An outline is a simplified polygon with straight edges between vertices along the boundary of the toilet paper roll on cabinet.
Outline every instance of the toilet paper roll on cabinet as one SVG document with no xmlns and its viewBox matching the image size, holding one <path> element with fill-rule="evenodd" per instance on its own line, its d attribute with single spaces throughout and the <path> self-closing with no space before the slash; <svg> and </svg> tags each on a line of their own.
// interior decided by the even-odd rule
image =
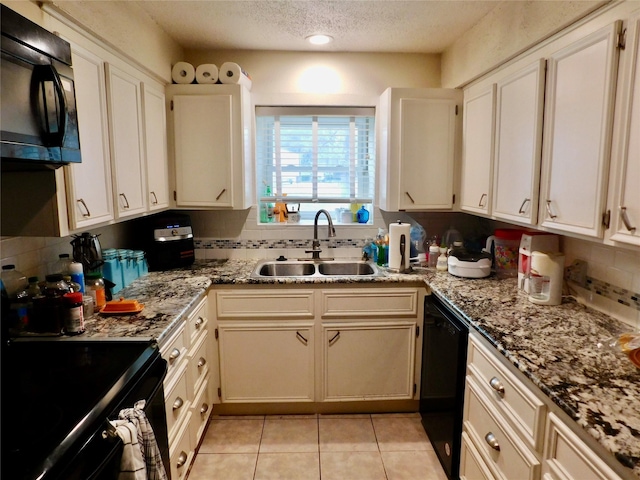
<svg viewBox="0 0 640 480">
<path fill-rule="evenodd" d="M 190 63 L 186 62 L 177 62 L 172 69 L 172 79 L 175 83 L 180 84 L 191 84 L 195 79 L 195 68 Z"/>
<path fill-rule="evenodd" d="M 195 73 L 195 79 L 198 84 L 214 84 L 218 82 L 219 76 L 219 72 L 218 67 L 214 64 L 201 64 L 196 68 Z"/>
<path fill-rule="evenodd" d="M 249 90 L 251 89 L 252 81 L 248 75 L 237 63 L 229 62 L 224 62 L 219 69 L 219 80 L 225 84 L 239 84 L 245 86 Z"/>
<path fill-rule="evenodd" d="M 390 271 L 391 270 L 402 272 L 408 270 L 410 259 L 410 230 L 411 224 L 398 221 L 389 225 L 389 259 L 388 263 Z"/>
<path fill-rule="evenodd" d="M 543 305 L 560 305 L 562 301 L 562 290 L 564 274 L 564 264 L 565 256 L 561 253 L 555 253 L 534 251 L 531 256 L 531 260 L 529 284 L 529 301 L 536 304 Z"/>
</svg>

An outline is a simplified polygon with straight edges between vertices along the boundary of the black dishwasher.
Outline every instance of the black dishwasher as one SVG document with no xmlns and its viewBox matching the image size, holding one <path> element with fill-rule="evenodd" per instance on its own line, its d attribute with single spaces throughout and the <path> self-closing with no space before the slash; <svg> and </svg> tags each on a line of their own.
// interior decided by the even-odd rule
<svg viewBox="0 0 640 480">
<path fill-rule="evenodd" d="M 468 326 L 454 311 L 433 294 L 425 297 L 425 314 L 423 344 L 420 408 L 422 423 L 444 470 L 450 480 L 459 478 L 459 471 L 466 362 L 468 335 Z"/>
</svg>

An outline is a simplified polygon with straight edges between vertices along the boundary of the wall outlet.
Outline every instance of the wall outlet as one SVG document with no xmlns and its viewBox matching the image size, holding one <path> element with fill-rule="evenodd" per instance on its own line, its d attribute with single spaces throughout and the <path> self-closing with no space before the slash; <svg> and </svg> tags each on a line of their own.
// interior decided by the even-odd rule
<svg viewBox="0 0 640 480">
<path fill-rule="evenodd" d="M 587 267 L 588 265 L 586 261 L 577 259 L 569 266 L 565 268 L 565 279 L 575 283 L 582 287 L 586 287 L 587 279 Z"/>
</svg>

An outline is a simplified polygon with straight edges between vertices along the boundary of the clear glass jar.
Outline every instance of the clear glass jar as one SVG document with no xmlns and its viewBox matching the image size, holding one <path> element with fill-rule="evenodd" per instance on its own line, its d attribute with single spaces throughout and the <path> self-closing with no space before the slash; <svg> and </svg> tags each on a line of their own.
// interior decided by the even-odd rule
<svg viewBox="0 0 640 480">
<path fill-rule="evenodd" d="M 15 296 L 17 292 L 28 289 L 28 282 L 26 276 L 22 273 L 15 269 L 15 265 L 10 264 L 2 266 L 2 271 L 0 275 L 7 293 L 10 298 Z"/>
<path fill-rule="evenodd" d="M 59 259 L 55 264 L 53 268 L 53 272 L 52 273 L 56 274 L 69 275 L 70 271 L 69 267 L 72 261 L 69 254 L 59 254 Z"/>
<path fill-rule="evenodd" d="M 101 274 L 98 272 L 90 272 L 85 277 L 85 293 L 93 298 L 96 311 L 100 309 L 106 304 L 106 295 L 105 284 Z"/>
</svg>

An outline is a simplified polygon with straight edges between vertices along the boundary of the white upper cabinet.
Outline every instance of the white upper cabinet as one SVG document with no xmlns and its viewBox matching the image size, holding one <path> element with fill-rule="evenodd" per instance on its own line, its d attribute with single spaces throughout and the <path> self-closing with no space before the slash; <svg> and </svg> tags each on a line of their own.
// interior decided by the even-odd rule
<svg viewBox="0 0 640 480">
<path fill-rule="evenodd" d="M 109 147 L 109 140 L 104 63 L 100 57 L 77 45 L 72 45 L 72 55 L 82 157 L 82 163 L 71 165 L 65 168 L 69 222 L 71 231 L 113 220 L 113 197 Z"/>
<path fill-rule="evenodd" d="M 146 212 L 146 181 L 144 157 L 141 92 L 140 81 L 135 77 L 107 63 L 107 82 L 109 113 L 111 137 L 111 150 L 114 172 L 114 185 L 117 217 L 122 218 Z"/>
<path fill-rule="evenodd" d="M 490 213 L 492 194 L 492 174 L 495 120 L 495 83 L 478 90 L 472 89 L 465 90 L 463 114 L 464 118 L 461 176 L 460 206 L 461 210 L 485 215 Z"/>
<path fill-rule="evenodd" d="M 454 168 L 458 147 L 461 117 L 458 113 L 458 107 L 461 102 L 462 91 L 449 89 L 415 89 L 389 88 L 381 95 L 378 133 L 379 171 L 380 186 L 378 194 L 378 205 L 381 209 L 390 211 L 409 210 L 451 209 L 453 205 L 453 194 Z"/>
<path fill-rule="evenodd" d="M 250 207 L 250 191 L 244 191 L 245 180 L 250 178 L 251 167 L 250 142 L 250 124 L 249 93 L 244 87 L 237 85 L 171 85 L 167 91 L 171 101 L 170 127 L 175 165 L 175 185 L 174 196 L 177 207 L 204 207 L 244 209 Z"/>
<path fill-rule="evenodd" d="M 495 143 L 493 197 L 492 207 L 493 215 L 499 219 L 535 225 L 537 218 L 537 214 L 544 97 L 544 84 L 545 64 L 544 60 L 538 60 L 532 64 L 497 82 L 496 130 Z"/>
<path fill-rule="evenodd" d="M 544 140 L 542 164 L 541 195 L 539 207 L 540 225 L 549 228 L 594 237 L 602 237 L 610 154 L 618 56 L 617 37 L 622 22 L 615 22 L 558 51 L 549 57 L 546 94 Z"/>
<path fill-rule="evenodd" d="M 640 246 L 640 10 L 630 19 L 627 29 L 623 68 L 621 76 L 621 99 L 617 102 L 621 110 L 621 117 L 619 133 L 616 137 L 616 143 L 613 150 L 614 159 L 616 167 L 614 181 L 614 198 L 611 207 L 611 240 Z"/>
<path fill-rule="evenodd" d="M 167 147 L 166 111 L 164 89 L 157 88 L 145 83 L 142 87 L 144 111 L 146 167 L 148 191 L 147 199 L 149 212 L 169 208 L 169 193 Z"/>
</svg>

